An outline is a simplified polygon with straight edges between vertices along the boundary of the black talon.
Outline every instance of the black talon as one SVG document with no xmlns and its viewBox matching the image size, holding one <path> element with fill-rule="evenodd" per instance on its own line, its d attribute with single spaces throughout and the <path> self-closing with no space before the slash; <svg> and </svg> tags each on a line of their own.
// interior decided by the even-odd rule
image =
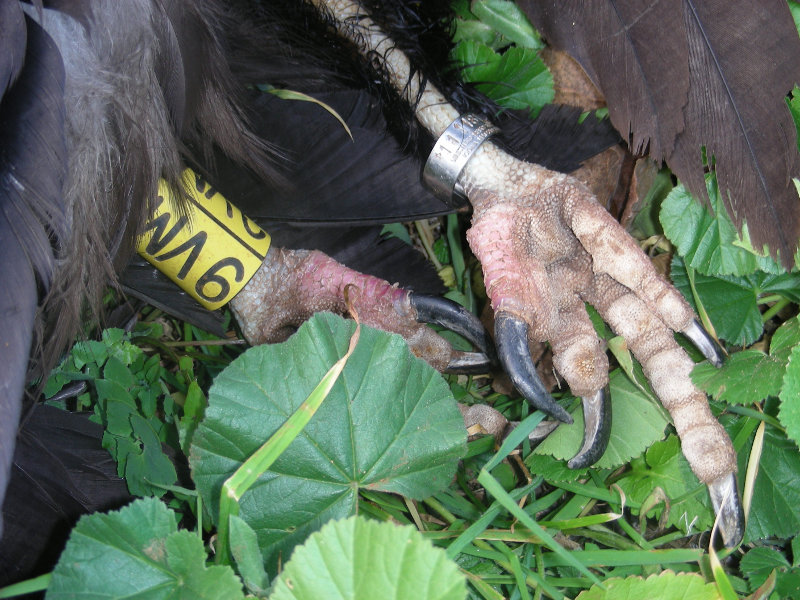
<svg viewBox="0 0 800 600">
<path fill-rule="evenodd" d="M 572 469 L 580 469 L 590 466 L 599 460 L 607 448 L 610 436 L 612 412 L 607 392 L 599 389 L 594 395 L 582 398 L 584 421 L 584 434 L 582 447 L 579 451 L 568 463 L 568 467 Z"/>
<path fill-rule="evenodd" d="M 735 473 L 732 473 L 721 477 L 707 485 L 715 514 L 719 516 L 718 530 L 726 547 L 735 547 L 742 541 L 744 530 L 744 514 L 738 491 Z"/>
<path fill-rule="evenodd" d="M 486 355 L 482 353 L 472 352 L 461 352 L 452 357 L 445 370 L 450 373 L 471 374 L 475 374 L 488 373 L 495 362 Z"/>
<path fill-rule="evenodd" d="M 724 359 L 724 354 L 717 341 L 715 341 L 695 318 L 682 332 L 709 361 L 716 367 L 721 367 Z"/>
<path fill-rule="evenodd" d="M 561 423 L 549 420 L 541 421 L 527 437 L 532 445 L 537 445 L 546 439 Z"/>
<path fill-rule="evenodd" d="M 528 344 L 528 324 L 521 319 L 508 313 L 496 313 L 495 320 L 495 337 L 500 360 L 518 391 L 536 408 L 556 419 L 567 424 L 573 423 L 572 417 L 551 396 L 544 387 L 534 367 Z"/>
<path fill-rule="evenodd" d="M 446 328 L 462 336 L 488 357 L 489 362 L 497 363 L 496 353 L 491 338 L 478 318 L 466 309 L 453 301 L 440 297 L 413 293 L 409 293 L 409 301 L 416 313 L 416 321 L 423 323 L 436 324 Z"/>
</svg>

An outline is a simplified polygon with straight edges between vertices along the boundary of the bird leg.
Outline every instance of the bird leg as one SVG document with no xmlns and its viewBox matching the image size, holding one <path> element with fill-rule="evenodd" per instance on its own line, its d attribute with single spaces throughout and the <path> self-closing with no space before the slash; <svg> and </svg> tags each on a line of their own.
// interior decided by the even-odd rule
<svg viewBox="0 0 800 600">
<path fill-rule="evenodd" d="M 608 361 L 583 304 L 589 301 L 616 332 L 624 337 L 640 363 L 655 392 L 672 417 L 686 457 L 694 473 L 708 486 L 726 545 L 737 545 L 743 534 L 742 509 L 736 489 L 736 456 L 728 435 L 710 412 L 706 397 L 690 382 L 691 360 L 675 341 L 672 332 L 681 332 L 692 340 L 712 362 L 720 363 L 718 350 L 698 325 L 689 304 L 655 270 L 630 235 L 599 205 L 587 187 L 572 178 L 514 158 L 489 141 L 479 146 L 464 167 L 457 181 L 475 208 L 468 243 L 482 264 L 487 292 L 495 312 L 498 353 L 518 389 L 531 402 L 563 422 L 571 420 L 539 383 L 527 350 L 527 341 L 548 341 L 553 349 L 555 367 L 585 404 L 604 415 L 601 398 L 608 381 Z M 412 72 L 407 58 L 353 0 L 311 0 L 343 35 L 355 42 L 364 54 L 382 62 L 380 67 L 397 90 L 416 106 L 416 117 L 437 139 L 461 116 L 437 89 Z M 583 449 L 570 466 L 584 466 L 599 456 L 607 430 L 595 413 L 586 422 L 602 423 L 591 432 L 587 427 Z"/>
</svg>

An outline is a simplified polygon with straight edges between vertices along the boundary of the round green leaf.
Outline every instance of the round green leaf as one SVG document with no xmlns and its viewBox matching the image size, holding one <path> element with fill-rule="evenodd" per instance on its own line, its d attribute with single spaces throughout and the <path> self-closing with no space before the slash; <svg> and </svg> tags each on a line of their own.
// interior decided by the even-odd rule
<svg viewBox="0 0 800 600">
<path fill-rule="evenodd" d="M 136 501 L 121 510 L 104 514 L 95 514 L 83 517 L 76 526 L 54 572 L 47 594 L 47 599 L 78 598 L 109 599 L 138 598 L 173 600 L 238 600 L 244 598 L 241 583 L 228 566 L 206 567 L 207 556 L 201 539 L 191 531 L 177 531 L 177 519 L 175 513 L 158 500 L 150 498 Z"/>
<path fill-rule="evenodd" d="M 540 50 L 544 45 L 539 34 L 533 27 L 523 11 L 513 2 L 509 0 L 479 0 L 471 3 L 471 11 L 482 21 L 519 46 L 536 50 Z"/>
<path fill-rule="evenodd" d="M 240 515 L 257 534 L 260 547 L 271 568 L 287 558 L 289 550 L 330 519 L 348 516 L 356 510 L 359 488 L 399 493 L 414 498 L 424 498 L 444 488 L 452 480 L 459 458 L 465 453 L 465 433 L 462 418 L 446 382 L 429 365 L 411 355 L 402 337 L 362 326 L 361 339 L 335 386 L 310 422 L 272 466 L 241 498 Z M 215 521 L 218 517 L 218 502 L 221 486 L 245 460 L 267 440 L 301 404 L 335 361 L 345 354 L 355 324 L 330 314 L 319 314 L 304 324 L 286 343 L 249 349 L 218 376 L 210 391 L 206 417 L 195 434 L 190 454 L 193 478 Z"/>
<path fill-rule="evenodd" d="M 360 517 L 355 517 L 330 523 L 311 536 L 305 544 L 298 546 L 275 584 L 269 600 L 370 600 L 378 598 L 404 598 L 418 600 L 463 600 L 466 596 L 466 582 L 455 563 L 448 559 L 444 551 L 435 547 L 411 526 L 400 527 L 391 523 L 371 521 Z"/>
</svg>

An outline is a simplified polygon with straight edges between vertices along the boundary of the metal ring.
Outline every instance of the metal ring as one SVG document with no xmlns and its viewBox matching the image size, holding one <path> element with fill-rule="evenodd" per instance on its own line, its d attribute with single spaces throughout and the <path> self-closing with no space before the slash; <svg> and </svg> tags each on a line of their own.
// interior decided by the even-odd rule
<svg viewBox="0 0 800 600">
<path fill-rule="evenodd" d="M 458 117 L 450 124 L 436 142 L 423 170 L 423 183 L 438 197 L 452 207 L 461 204 L 453 196 L 464 197 L 463 190 L 457 184 L 458 178 L 471 157 L 484 142 L 499 131 L 495 126 L 481 116 L 474 114 L 466 114 Z"/>
</svg>

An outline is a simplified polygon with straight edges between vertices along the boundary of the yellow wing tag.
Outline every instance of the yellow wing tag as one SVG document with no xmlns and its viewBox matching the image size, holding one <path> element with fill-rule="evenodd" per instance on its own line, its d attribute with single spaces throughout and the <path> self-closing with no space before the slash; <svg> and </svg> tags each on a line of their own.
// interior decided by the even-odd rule
<svg viewBox="0 0 800 600">
<path fill-rule="evenodd" d="M 182 175 L 189 202 L 183 211 L 178 210 L 175 199 L 165 182 L 161 181 L 153 215 L 146 225 L 137 248 L 142 256 L 171 279 L 206 308 L 213 310 L 223 306 L 243 288 L 262 264 L 270 245 L 270 236 L 191 170 L 187 169 Z"/>
</svg>

